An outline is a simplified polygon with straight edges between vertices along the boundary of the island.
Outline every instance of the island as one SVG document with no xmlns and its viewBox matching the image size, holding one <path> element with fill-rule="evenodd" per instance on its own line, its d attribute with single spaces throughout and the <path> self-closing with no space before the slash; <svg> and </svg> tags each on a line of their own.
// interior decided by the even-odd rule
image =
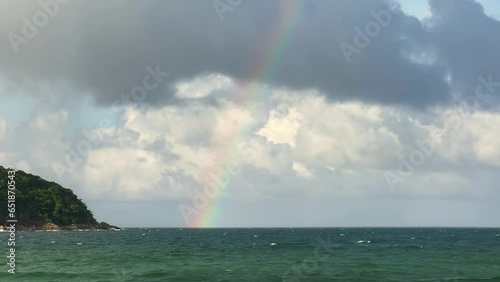
<svg viewBox="0 0 500 282">
<path fill-rule="evenodd" d="M 67 230 L 120 230 L 120 228 L 103 222 L 99 222 L 94 218 L 93 214 L 87 207 L 85 203 L 75 195 L 71 189 L 65 188 L 54 182 L 45 180 L 38 176 L 27 173 L 21 170 L 14 170 L 0 166 L 0 230 L 5 230 L 15 219 L 15 229 L 19 231 L 50 230 L 50 231 Z"/>
</svg>

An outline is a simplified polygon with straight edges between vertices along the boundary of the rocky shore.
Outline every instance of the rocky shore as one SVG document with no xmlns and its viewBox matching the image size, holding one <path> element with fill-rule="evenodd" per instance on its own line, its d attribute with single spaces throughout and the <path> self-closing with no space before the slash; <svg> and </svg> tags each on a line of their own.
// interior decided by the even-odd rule
<svg viewBox="0 0 500 282">
<path fill-rule="evenodd" d="M 24 225 L 16 223 L 15 227 L 16 231 L 39 231 L 37 230 L 44 231 L 77 231 L 81 230 L 90 231 L 104 230 L 117 231 L 121 230 L 121 228 L 116 226 L 111 225 L 105 222 L 93 224 L 73 224 L 66 226 L 59 226 L 53 223 L 36 224 Z M 6 231 L 9 225 L 3 226 L 5 225 L 0 225 L 0 231 Z"/>
</svg>

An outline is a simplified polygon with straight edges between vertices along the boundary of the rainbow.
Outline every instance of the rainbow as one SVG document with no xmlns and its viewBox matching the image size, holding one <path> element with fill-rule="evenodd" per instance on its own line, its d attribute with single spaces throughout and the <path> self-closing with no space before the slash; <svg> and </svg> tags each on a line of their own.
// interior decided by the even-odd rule
<svg viewBox="0 0 500 282">
<path fill-rule="evenodd" d="M 251 113 L 262 94 L 262 84 L 268 81 L 274 73 L 276 68 L 287 49 L 291 37 L 296 26 L 301 18 L 302 13 L 307 1 L 297 0 L 289 0 L 281 2 L 280 12 L 272 29 L 268 33 L 268 37 L 262 54 L 249 69 L 248 73 L 245 78 L 246 83 L 238 89 L 240 99 Z M 220 199 L 226 187 L 221 187 L 220 192 L 215 198 L 211 199 L 207 207 L 200 211 L 200 214 L 193 218 L 190 223 L 190 227 L 197 227 L 208 228 L 217 226 L 218 220 L 222 215 L 223 209 Z M 212 172 L 218 172 L 224 170 L 227 164 L 234 156 L 237 152 L 237 147 L 246 137 L 250 135 L 250 126 L 241 126 L 229 141 L 225 155 L 214 166 Z M 202 182 L 203 184 L 207 185 L 211 182 L 207 173 Z"/>
</svg>

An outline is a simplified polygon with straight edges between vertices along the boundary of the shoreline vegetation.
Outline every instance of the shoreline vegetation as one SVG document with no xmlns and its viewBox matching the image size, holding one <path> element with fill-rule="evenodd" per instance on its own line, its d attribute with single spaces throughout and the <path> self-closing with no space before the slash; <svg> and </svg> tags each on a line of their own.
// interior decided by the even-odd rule
<svg viewBox="0 0 500 282">
<path fill-rule="evenodd" d="M 71 189 L 65 188 L 56 183 L 45 180 L 38 176 L 30 174 L 20 170 L 14 170 L 0 166 L 0 231 L 7 231 L 9 226 L 13 223 L 7 223 L 7 220 L 17 220 L 15 227 L 15 231 L 58 231 L 63 230 L 76 231 L 121 230 L 121 228 L 104 222 L 99 222 L 94 218 L 93 214 L 87 207 L 85 203 L 75 195 Z M 12 186 L 11 183 L 14 183 L 15 201 L 15 218 L 12 217 L 8 209 L 8 184 Z M 9 171 L 15 171 L 15 177 L 9 178 Z"/>
</svg>

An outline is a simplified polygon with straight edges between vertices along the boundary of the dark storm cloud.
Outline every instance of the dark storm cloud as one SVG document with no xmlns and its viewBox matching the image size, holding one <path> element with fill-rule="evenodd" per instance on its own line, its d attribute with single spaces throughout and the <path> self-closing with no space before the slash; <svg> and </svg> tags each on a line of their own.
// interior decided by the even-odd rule
<svg viewBox="0 0 500 282">
<path fill-rule="evenodd" d="M 62 82 L 71 84 L 82 90 L 67 95 L 92 93 L 100 104 L 110 104 L 122 93 L 129 94 L 135 86 L 141 85 L 149 66 L 170 74 L 159 87 L 151 90 L 145 102 L 157 105 L 176 103 L 173 82 L 215 72 L 227 75 L 241 81 L 256 79 L 254 69 L 262 69 L 263 63 L 276 66 L 264 82 L 294 89 L 319 88 L 333 100 L 359 100 L 378 103 L 403 104 L 419 107 L 445 102 L 449 99 L 448 85 L 443 81 L 448 67 L 468 84 L 467 76 L 486 65 L 493 65 L 484 56 L 498 50 L 500 37 L 488 37 L 488 44 L 467 41 L 467 52 L 451 45 L 464 34 L 471 36 L 479 29 L 479 36 L 485 36 L 499 23 L 483 15 L 479 5 L 464 1 L 432 1 L 433 9 L 439 18 L 432 33 L 427 32 L 419 21 L 402 13 L 391 13 L 389 22 L 378 23 L 380 31 L 361 45 L 356 44 L 355 36 L 362 37 L 355 28 L 365 31 L 368 23 L 377 21 L 372 12 L 389 11 L 388 4 L 380 0 L 366 1 L 341 0 L 337 1 L 311 0 L 300 9 L 296 24 L 281 19 L 289 16 L 284 11 L 296 5 L 297 0 L 247 0 L 225 12 L 221 21 L 212 1 L 191 1 L 179 0 L 157 1 L 90 1 L 59 4 L 57 13 L 49 17 L 46 24 L 13 48 L 11 32 L 22 37 L 23 17 L 31 21 L 36 12 L 42 10 L 36 2 L 20 1 L 11 4 L 17 7 L 0 11 L 3 23 L 0 30 L 5 36 L 0 45 L 0 67 L 3 73 L 22 85 L 24 80 L 52 83 Z M 409 54 L 438 47 L 438 63 L 424 64 L 409 60 Z M 283 50 L 269 57 L 270 46 L 283 43 L 283 37 L 288 31 L 290 35 Z M 465 52 L 473 63 L 474 68 L 469 71 Z M 447 5 L 456 6 L 450 14 L 446 14 Z M 474 7 L 467 16 L 461 15 L 469 13 L 466 6 Z M 450 28 L 456 32 L 449 35 Z"/>
<path fill-rule="evenodd" d="M 449 68 L 452 75 L 455 86 L 459 89 L 463 91 L 465 95 L 471 95 L 479 84 L 478 77 L 482 75 L 487 81 L 490 74 L 496 85 L 490 89 L 500 86 L 500 22 L 486 15 L 483 8 L 480 4 L 471 1 L 463 0 L 430 0 L 431 12 L 434 16 L 429 23 L 433 41 L 439 51 L 438 56 Z M 498 97 L 500 88 L 493 93 Z"/>
</svg>

